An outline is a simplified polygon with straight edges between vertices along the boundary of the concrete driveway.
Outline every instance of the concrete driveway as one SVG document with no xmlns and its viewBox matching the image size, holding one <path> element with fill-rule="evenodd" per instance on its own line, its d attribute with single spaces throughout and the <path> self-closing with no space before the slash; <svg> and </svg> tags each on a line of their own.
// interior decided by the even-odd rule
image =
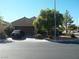
<svg viewBox="0 0 79 59">
<path fill-rule="evenodd" d="M 27 38 L 26 40 L 18 41 L 14 40 L 11 42 L 12 39 L 11 38 L 7 39 L 11 41 L 8 43 L 0 43 L 0 59 L 79 59 L 79 45 L 77 44 L 68 44 L 60 43 L 52 42 L 45 40 L 36 40 L 32 38 Z"/>
</svg>

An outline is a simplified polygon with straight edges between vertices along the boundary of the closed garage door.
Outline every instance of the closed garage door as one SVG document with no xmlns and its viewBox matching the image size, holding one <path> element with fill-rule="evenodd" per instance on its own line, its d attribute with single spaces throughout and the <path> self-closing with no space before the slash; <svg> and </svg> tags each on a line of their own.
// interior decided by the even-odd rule
<svg viewBox="0 0 79 59">
<path fill-rule="evenodd" d="M 34 27 L 30 26 L 15 26 L 15 29 L 22 30 L 27 34 L 25 35 L 33 35 L 34 33 Z"/>
</svg>

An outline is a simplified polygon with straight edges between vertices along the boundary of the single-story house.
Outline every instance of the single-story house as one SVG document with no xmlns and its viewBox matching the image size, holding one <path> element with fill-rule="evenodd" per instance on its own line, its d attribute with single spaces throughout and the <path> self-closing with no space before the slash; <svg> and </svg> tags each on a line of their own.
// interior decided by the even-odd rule
<svg viewBox="0 0 79 59">
<path fill-rule="evenodd" d="M 24 17 L 22 18 L 21 18 L 11 23 L 14 28 L 14 29 L 23 30 L 26 34 L 27 35 L 33 35 L 35 31 L 33 25 L 32 24 L 33 20 L 37 17 L 28 18 Z"/>
</svg>

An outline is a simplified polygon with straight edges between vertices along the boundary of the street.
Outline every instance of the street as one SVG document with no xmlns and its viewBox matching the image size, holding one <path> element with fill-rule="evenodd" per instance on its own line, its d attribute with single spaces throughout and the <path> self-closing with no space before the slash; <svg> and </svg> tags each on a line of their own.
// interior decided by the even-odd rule
<svg viewBox="0 0 79 59">
<path fill-rule="evenodd" d="M 51 42 L 44 40 L 38 40 L 26 38 L 28 39 L 20 41 L 14 40 L 13 41 L 10 39 L 9 38 L 10 42 L 6 43 L 0 43 L 0 59 L 79 59 L 79 45 L 77 44 L 65 44 L 53 42 Z"/>
</svg>

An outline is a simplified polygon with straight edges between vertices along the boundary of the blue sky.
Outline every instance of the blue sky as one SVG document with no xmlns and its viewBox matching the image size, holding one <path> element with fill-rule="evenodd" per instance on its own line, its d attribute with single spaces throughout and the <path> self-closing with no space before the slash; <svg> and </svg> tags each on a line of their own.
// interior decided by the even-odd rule
<svg viewBox="0 0 79 59">
<path fill-rule="evenodd" d="M 10 22 L 14 21 L 15 20 L 25 16 L 29 18 L 33 16 L 38 16 L 39 14 L 41 9 L 49 8 L 53 8 L 53 1 L 55 0 L 0 0 L 0 16 L 3 16 L 4 20 Z M 56 0 L 57 2 L 57 10 L 61 12 L 62 13 L 64 13 L 66 9 L 67 10 L 68 10 L 73 18 L 74 19 L 74 23 L 78 25 L 79 25 L 78 23 L 79 23 L 78 21 L 79 17 L 79 9 L 78 4 L 79 6 L 79 0 Z"/>
</svg>

